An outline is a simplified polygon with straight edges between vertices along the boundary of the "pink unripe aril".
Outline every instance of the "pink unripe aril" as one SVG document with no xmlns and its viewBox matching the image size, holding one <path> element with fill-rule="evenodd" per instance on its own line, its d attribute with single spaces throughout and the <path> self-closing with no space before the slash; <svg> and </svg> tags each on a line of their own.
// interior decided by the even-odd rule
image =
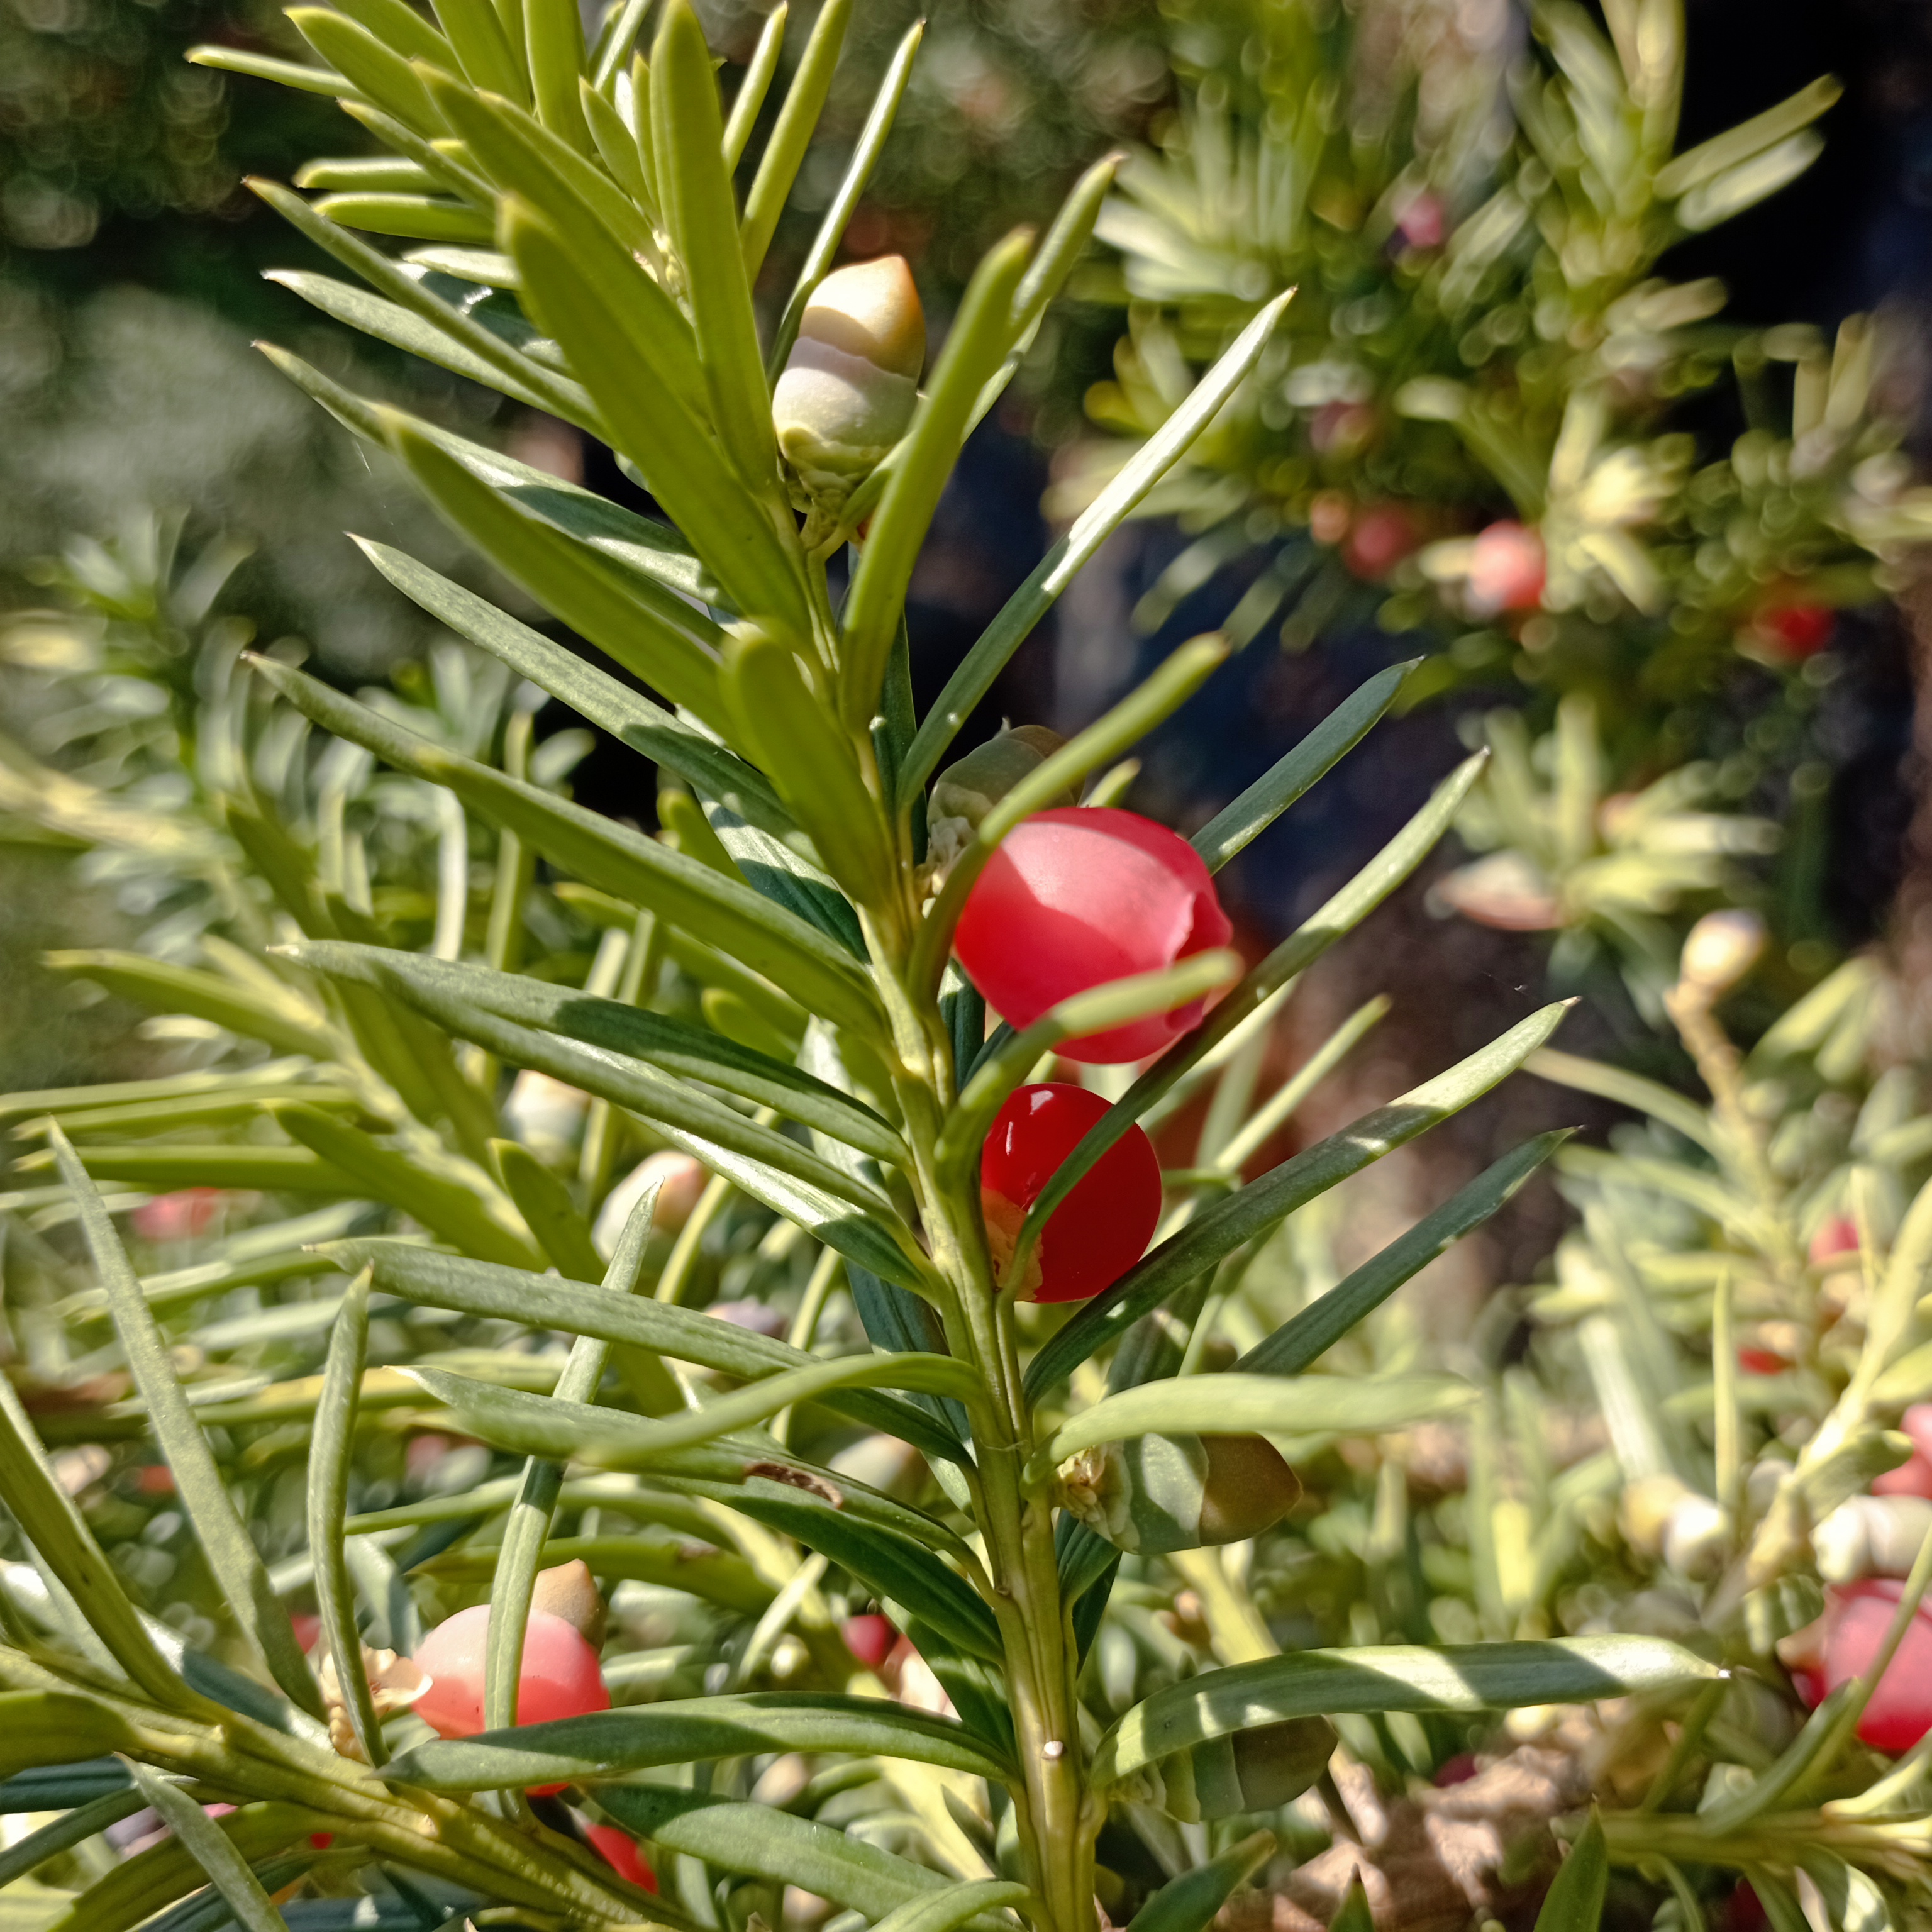
<svg viewBox="0 0 1932 1932">
<path fill-rule="evenodd" d="M 1150 820 L 1117 807 L 1066 807 L 1040 812 L 1022 824 L 996 850 L 969 892 L 955 935 L 956 951 L 967 976 L 998 1013 L 1018 1029 L 1030 1025 L 1060 1000 L 1115 980 L 1164 968 L 1198 952 L 1226 945 L 1232 932 L 1203 860 L 1184 838 Z M 1058 1050 L 1066 1058 L 1096 1065 L 1135 1061 L 1162 1049 L 1199 1024 L 1206 1002 L 1198 999 L 1181 1007 L 1064 1043 Z"/>
<path fill-rule="evenodd" d="M 1912 1455 L 1904 1463 L 1880 1474 L 1869 1485 L 1873 1496 L 1906 1496 L 1932 1498 L 1932 1404 L 1918 1404 L 1906 1408 L 1898 1426 L 1915 1444 Z"/>
<path fill-rule="evenodd" d="M 1822 1632 L 1816 1627 L 1787 1642 L 1792 1646 L 1810 1637 L 1815 1654 L 1794 1667 L 1793 1678 L 1806 1701 L 1814 1705 L 1839 1685 L 1860 1676 L 1874 1663 L 1904 1589 L 1898 1580 L 1875 1577 L 1828 1588 Z M 1932 1607 L 1923 1606 L 1914 1615 L 1896 1653 L 1860 1719 L 1856 1735 L 1874 1748 L 1891 1754 L 1907 1751 L 1932 1729 Z"/>
<path fill-rule="evenodd" d="M 1135 1124 L 1106 1152 L 1049 1216 L 1028 1264 L 1021 1298 L 1045 1303 L 1084 1300 L 1103 1292 L 1142 1258 L 1159 1222 L 1162 1184 L 1157 1156 L 1144 1130 Z M 1099 1096 L 1069 1083 L 1040 1083 L 1018 1089 L 1003 1106 L 984 1144 L 981 1168 L 982 1202 L 996 1280 L 1004 1286 L 1018 1232 L 1028 1210 L 1082 1138 L 1107 1112 L 1108 1103 Z"/>
<path fill-rule="evenodd" d="M 1342 545 L 1342 561 L 1351 573 L 1360 579 L 1370 582 L 1383 578 L 1418 548 L 1422 538 L 1414 514 L 1400 503 L 1382 503 L 1367 506 L 1358 512 Z"/>
<path fill-rule="evenodd" d="M 842 1636 L 848 1648 L 858 1662 L 874 1672 L 880 1670 L 899 1639 L 899 1634 L 887 1617 L 875 1613 L 863 1614 L 848 1618 L 842 1627 Z"/>
<path fill-rule="evenodd" d="M 1499 521 L 1486 526 L 1472 542 L 1466 585 L 1468 604 L 1480 614 L 1533 609 L 1539 604 L 1546 583 L 1546 566 L 1544 544 L 1537 531 L 1513 521 Z"/>
<path fill-rule="evenodd" d="M 610 1708 L 610 1698 L 602 1677 L 597 1652 L 574 1625 L 557 1616 L 533 1610 L 526 1624 L 520 1668 L 515 1722 L 524 1725 L 576 1717 Z M 412 1660 L 431 1682 L 412 1708 L 441 1736 L 451 1739 L 476 1735 L 485 1729 L 484 1700 L 489 1607 L 484 1604 L 458 1612 L 428 1633 Z M 540 1794 L 562 1786 L 536 1787 Z"/>
</svg>

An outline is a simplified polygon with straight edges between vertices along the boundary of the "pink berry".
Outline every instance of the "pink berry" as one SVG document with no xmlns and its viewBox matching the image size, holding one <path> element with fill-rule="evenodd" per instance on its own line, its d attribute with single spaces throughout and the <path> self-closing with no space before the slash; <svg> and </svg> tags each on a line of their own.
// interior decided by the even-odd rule
<svg viewBox="0 0 1932 1932">
<path fill-rule="evenodd" d="M 1856 1225 L 1846 1216 L 1836 1216 L 1826 1221 L 1812 1236 L 1808 1248 L 1808 1258 L 1814 1266 L 1823 1268 L 1841 1254 L 1857 1254 L 1860 1244 Z"/>
<path fill-rule="evenodd" d="M 1488 526 L 1474 540 L 1466 584 L 1468 604 L 1480 614 L 1536 608 L 1540 602 L 1546 576 L 1546 556 L 1541 538 L 1536 531 L 1512 521 L 1500 521 Z"/>
<path fill-rule="evenodd" d="M 1397 229 L 1407 246 L 1418 249 L 1432 249 L 1442 245 L 1448 231 L 1447 212 L 1439 197 L 1425 190 L 1409 200 L 1396 222 Z"/>
<path fill-rule="evenodd" d="M 1932 1463 L 1921 1450 L 1916 1450 L 1905 1462 L 1876 1476 L 1870 1484 L 1870 1493 L 1877 1496 L 1916 1496 L 1932 1500 Z"/>
<path fill-rule="evenodd" d="M 898 1640 L 898 1633 L 889 1619 L 880 1614 L 865 1614 L 846 1619 L 842 1632 L 847 1646 L 856 1659 L 868 1670 L 878 1672 Z"/>
<path fill-rule="evenodd" d="M 655 1895 L 659 1889 L 655 1874 L 636 1842 L 621 1829 L 606 1824 L 585 1822 L 583 1826 L 585 1838 L 619 1876 Z"/>
<path fill-rule="evenodd" d="M 1142 1257 L 1156 1227 L 1161 1208 L 1162 1181 L 1158 1160 L 1145 1132 L 1136 1124 L 1106 1151 L 1048 1218 L 1029 1263 L 1021 1298 L 1045 1303 L 1086 1300 L 1106 1289 Z M 1043 1083 L 1020 1088 L 1004 1104 L 984 1144 L 981 1169 L 982 1203 L 997 1278 L 1003 1283 L 1024 1215 L 1082 1138 L 1108 1111 L 1102 1097 L 1070 1084 Z"/>
<path fill-rule="evenodd" d="M 176 1241 L 196 1238 L 208 1231 L 230 1203 L 227 1191 L 209 1186 L 195 1186 L 157 1196 L 134 1210 L 129 1219 L 133 1226 L 143 1238 L 156 1241 Z"/>
<path fill-rule="evenodd" d="M 611 1700 L 602 1678 L 597 1652 L 574 1626 L 560 1617 L 537 1610 L 529 1616 L 522 1655 L 514 1720 L 520 1724 L 548 1722 L 609 1708 Z M 432 1681 L 413 1711 L 446 1738 L 470 1736 L 484 1730 L 484 1691 L 489 1608 L 486 1604 L 460 1611 L 429 1633 L 412 1660 Z M 562 1789 L 561 1784 L 532 1788 L 539 1795 Z"/>
<path fill-rule="evenodd" d="M 1932 1498 L 1932 1404 L 1918 1404 L 1906 1408 L 1898 1426 L 1914 1443 L 1914 1452 L 1906 1462 L 1875 1478 L 1870 1485 L 1872 1495 L 1906 1495 Z"/>
<path fill-rule="evenodd" d="M 1383 503 L 1364 508 L 1355 517 L 1342 548 L 1342 562 L 1354 576 L 1367 581 L 1382 578 L 1416 548 L 1421 539 L 1414 515 L 1400 503 Z"/>
<path fill-rule="evenodd" d="M 1119 808 L 1066 807 L 1044 811 L 1024 822 L 1000 845 L 970 890 L 956 933 L 956 949 L 963 969 L 991 1006 L 1016 1028 L 1030 1026 L 1060 1000 L 1118 980 L 1163 968 L 1194 954 L 1226 944 L 1232 932 L 1203 860 L 1185 839 L 1154 822 Z M 1064 1043 L 1058 1051 L 1073 1060 L 1104 1065 L 1139 1060 L 1161 1049 L 1198 1024 L 1206 1004 L 1198 999 L 1182 1007 Z"/>
<path fill-rule="evenodd" d="M 1857 1736 L 1876 1749 L 1892 1754 L 1907 1750 L 1932 1728 L 1932 1612 L 1921 1606 L 1859 1721 Z M 1826 1589 L 1821 1695 L 1862 1674 L 1874 1660 L 1902 1593 L 1903 1583 L 1894 1579 L 1871 1578 Z"/>
</svg>

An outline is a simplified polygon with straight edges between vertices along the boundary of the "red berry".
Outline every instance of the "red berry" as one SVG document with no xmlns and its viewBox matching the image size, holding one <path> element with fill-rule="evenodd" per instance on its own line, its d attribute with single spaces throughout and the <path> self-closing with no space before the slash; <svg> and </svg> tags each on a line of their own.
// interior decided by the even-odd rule
<svg viewBox="0 0 1932 1932">
<path fill-rule="evenodd" d="M 1823 1267 L 1841 1254 L 1857 1254 L 1860 1244 L 1856 1225 L 1846 1216 L 1836 1216 L 1826 1221 L 1812 1236 L 1808 1248 L 1808 1258 L 1814 1266 Z"/>
<path fill-rule="evenodd" d="M 601 1675 L 597 1652 L 572 1624 L 555 1616 L 537 1610 L 529 1616 L 522 1655 L 516 1709 L 518 1724 L 548 1722 L 609 1708 L 610 1699 Z M 460 1611 L 429 1633 L 412 1660 L 432 1682 L 412 1709 L 444 1738 L 474 1736 L 484 1729 L 484 1690 L 489 1609 L 486 1604 Z M 562 1789 L 561 1784 L 532 1788 L 537 1796 Z"/>
<path fill-rule="evenodd" d="M 1856 1733 L 1863 1742 L 1880 1750 L 1895 1754 L 1908 1750 L 1932 1728 L 1932 1610 L 1923 1606 L 1912 1619 L 1898 1651 L 1863 1714 Z M 1822 1690 L 1826 1693 L 1862 1674 L 1874 1660 L 1904 1589 L 1900 1580 L 1871 1578 L 1827 1588 L 1823 1637 Z"/>
<path fill-rule="evenodd" d="M 1466 584 L 1469 604 L 1480 614 L 1534 609 L 1540 604 L 1546 579 L 1546 559 L 1543 542 L 1536 531 L 1512 521 L 1500 521 L 1488 526 L 1474 540 Z"/>
<path fill-rule="evenodd" d="M 1158 1160 L 1144 1132 L 1136 1124 L 1104 1154 L 1048 1219 L 1030 1263 L 1022 1298 L 1045 1303 L 1085 1300 L 1108 1288 L 1142 1257 L 1159 1221 L 1162 1186 Z M 1016 1090 L 1002 1107 L 983 1147 L 981 1170 L 982 1201 L 997 1276 L 1003 1281 L 1024 1214 L 1082 1137 L 1108 1111 L 1102 1097 L 1071 1084 L 1042 1082 Z"/>
<path fill-rule="evenodd" d="M 636 1842 L 622 1831 L 612 1826 L 586 1821 L 583 1827 L 586 1839 L 620 1876 L 653 1895 L 659 1888 L 653 1871 Z"/>
<path fill-rule="evenodd" d="M 1232 932 L 1203 860 L 1184 838 L 1138 814 L 1115 808 L 1067 807 L 1044 811 L 1022 823 L 997 850 L 969 892 L 955 936 L 957 955 L 969 979 L 998 1013 L 1017 1028 L 1030 1025 L 1060 1000 L 1118 980 L 1163 968 L 1194 954 L 1226 944 Z M 1160 1050 L 1199 1024 L 1206 1002 L 1198 999 L 1182 1007 L 1064 1043 L 1058 1050 L 1067 1058 L 1097 1065 L 1136 1060 Z"/>
<path fill-rule="evenodd" d="M 1356 516 L 1342 547 L 1342 560 L 1348 569 L 1358 578 L 1372 581 L 1385 575 L 1418 547 L 1420 539 L 1414 516 L 1402 505 L 1392 503 L 1375 505 L 1362 509 Z"/>
<path fill-rule="evenodd" d="M 898 1633 L 889 1619 L 878 1614 L 865 1614 L 848 1618 L 842 1631 L 848 1648 L 856 1659 L 869 1670 L 878 1672 L 898 1640 Z"/>
<path fill-rule="evenodd" d="M 130 1218 L 132 1226 L 146 1238 L 159 1242 L 195 1239 L 206 1232 L 228 1205 L 229 1196 L 226 1190 L 208 1186 L 195 1186 L 159 1196 L 134 1210 Z"/>
<path fill-rule="evenodd" d="M 1774 1376 L 1782 1372 L 1792 1365 L 1784 1358 L 1770 1349 L 1749 1346 L 1739 1348 L 1736 1353 L 1738 1366 L 1747 1373 L 1760 1376 Z"/>
<path fill-rule="evenodd" d="M 1796 658 L 1808 658 L 1828 645 L 1836 629 L 1836 614 L 1831 608 L 1795 603 L 1760 611 L 1756 620 L 1757 628 L 1782 654 Z"/>
<path fill-rule="evenodd" d="M 1722 1922 L 1726 1932 L 1763 1932 L 1768 1923 L 1768 1915 L 1756 1892 L 1748 1881 L 1740 1880 L 1723 1910 Z"/>
</svg>

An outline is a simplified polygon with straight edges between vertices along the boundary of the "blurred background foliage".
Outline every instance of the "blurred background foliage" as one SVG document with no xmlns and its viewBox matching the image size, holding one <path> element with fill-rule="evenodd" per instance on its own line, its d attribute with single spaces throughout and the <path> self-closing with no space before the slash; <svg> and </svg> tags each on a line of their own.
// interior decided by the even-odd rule
<svg viewBox="0 0 1932 1932">
<path fill-rule="evenodd" d="M 1492 754 L 1451 844 L 1162 1127 L 1181 1186 L 1216 1187 L 1376 1106 L 1537 1004 L 1544 977 L 1586 993 L 1565 1046 L 1223 1270 L 1195 1330 L 1192 1366 L 1222 1366 L 1526 1132 L 1584 1120 L 1551 1187 L 1539 1184 L 1391 1304 L 1332 1366 L 1363 1375 L 1439 1361 L 1485 1390 L 1482 1421 L 1400 1438 L 1379 1458 L 1361 1444 L 1298 1445 L 1304 1504 L 1211 1574 L 1134 1562 L 1096 1646 L 1086 1688 L 1096 1714 L 1226 1655 L 1244 1589 L 1276 1640 L 1461 1640 L 1745 1618 L 1767 1673 L 1819 1580 L 1773 1534 L 1847 1500 L 1843 1468 L 1806 1452 L 1848 1400 L 1870 1330 L 1859 1226 L 1874 1269 L 1932 1160 L 1925 1079 L 1928 727 L 1918 722 L 1932 365 L 1932 26 L 1918 0 L 942 0 L 850 250 L 905 253 L 942 327 L 962 278 L 989 241 L 1038 217 L 1100 149 L 1130 152 L 1078 292 L 970 448 L 914 583 L 915 675 L 928 698 L 961 648 L 1117 464 L 1260 303 L 1300 290 L 1262 373 L 1059 611 L 980 721 L 1090 722 L 1184 636 L 1215 625 L 1247 641 L 1219 678 L 1143 748 L 1136 806 L 1198 826 L 1372 670 L 1424 658 L 1406 694 L 1345 769 L 1222 878 L 1250 940 L 1304 919 L 1417 808 L 1468 747 Z M 325 102 L 182 63 L 191 44 L 297 52 L 272 8 L 163 0 L 0 0 L 0 1092 L 232 1071 L 254 1050 L 194 1016 L 88 990 L 44 963 L 49 949 L 120 946 L 262 990 L 260 843 L 230 817 L 237 796 L 269 801 L 339 911 L 391 944 L 494 956 L 498 880 L 521 861 L 340 745 L 317 754 L 261 718 L 229 676 L 245 644 L 380 692 L 416 728 L 649 825 L 658 821 L 622 761 L 390 594 L 339 532 L 358 530 L 473 581 L 476 570 L 398 480 L 277 378 L 248 348 L 259 332 L 376 393 L 622 496 L 602 452 L 454 379 L 353 341 L 259 276 L 304 245 L 240 187 L 316 152 L 352 152 L 359 132 Z M 308 1373 L 320 1360 L 314 1286 L 293 1275 L 218 1301 L 181 1292 L 209 1378 Z M 677 1694 L 737 1625 L 716 1605 L 633 1578 L 616 1606 L 628 1695 Z M 904 0 L 862 8 L 847 75 L 772 254 L 770 284 L 788 287 L 863 113 L 874 76 L 916 10 Z M 689 1244 L 697 1304 L 758 1300 L 788 1322 L 802 1304 L 802 1256 L 742 1201 L 715 1208 Z M 190 1629 L 206 1606 L 189 1544 L 166 1496 L 122 1458 L 89 1506 L 116 1522 L 144 1600 Z M 248 1260 L 259 1202 L 164 1192 L 132 1224 L 150 1274 Z M 602 985 L 621 968 L 626 935 L 539 873 L 516 938 L 526 967 Z M 531 1084 L 506 1118 L 586 1199 L 646 1152 Z M 1533 1822 L 1580 1800 L 1539 1749 L 1588 1763 L 1600 1791 L 1640 1798 L 1663 1764 L 1652 1723 L 1642 1737 L 1514 1734 L 1522 1780 L 1556 1780 Z M 1456 1781 L 1478 1739 L 1437 1719 L 1354 1724 L 1346 1742 L 1388 1797 L 1407 1780 Z M 42 1161 L 10 1174 L 9 1265 L 48 1304 L 81 1294 Z M 384 1434 L 358 1507 L 429 1503 L 490 1473 L 461 1445 Z M 655 961 L 644 996 L 749 1036 L 789 1022 L 700 952 Z M 1843 1426 L 1867 1442 L 1932 1389 L 1922 1316 Z M 1281 1821 L 1292 1852 L 1279 1875 L 1306 1926 L 1332 1916 L 1352 1867 L 1325 1875 L 1318 1807 Z M 1707 914 L 1761 921 L 1738 973 L 1685 1004 L 1684 935 Z M 9 1366 L 50 1411 L 98 1364 L 27 1320 L 32 1360 Z M 1797 1718 L 1783 1691 L 1714 1727 L 1735 1762 L 1768 1761 Z M 379 1360 L 494 1334 L 407 1330 L 393 1309 Z M 712 46 L 742 64 L 759 16 L 706 10 Z M 461 1555 L 424 1574 L 433 1608 L 475 1596 Z M 1163 1846 L 1113 1834 L 1109 1862 L 1144 1879 Z M 126 1131 L 110 1108 L 68 1103 L 77 1138 Z M 298 1462 L 295 1436 L 262 1437 L 261 1466 Z M 299 1540 L 290 1494 L 272 1510 L 286 1555 Z M 1370 1821 L 1375 1791 L 1349 1786 L 1335 1810 Z M 836 1346 L 851 1310 L 835 1293 L 823 1332 Z"/>
</svg>

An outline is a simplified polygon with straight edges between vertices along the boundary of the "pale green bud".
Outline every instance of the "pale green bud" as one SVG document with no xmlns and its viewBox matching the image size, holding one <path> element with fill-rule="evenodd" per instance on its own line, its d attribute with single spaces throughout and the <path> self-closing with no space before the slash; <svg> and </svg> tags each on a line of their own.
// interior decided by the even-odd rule
<svg viewBox="0 0 1932 1932">
<path fill-rule="evenodd" d="M 968 842 L 991 809 L 1066 742 L 1059 734 L 1042 726 L 1025 725 L 1004 730 L 942 770 L 934 782 L 928 806 L 928 855 L 941 865 L 950 863 Z M 1070 786 L 1043 803 L 1042 808 L 1078 805 L 1078 788 Z"/>
<path fill-rule="evenodd" d="M 1278 1452 L 1261 1436 L 1148 1436 L 1084 1450 L 1060 1468 L 1059 1501 L 1070 1514 L 1115 1546 L 1132 1554 L 1153 1555 L 1248 1540 L 1278 1522 L 1301 1493 L 1299 1482 Z"/>
<path fill-rule="evenodd" d="M 773 416 L 780 448 L 809 498 L 840 502 L 904 435 L 912 418 L 925 350 L 925 323 L 920 300 L 904 258 L 891 255 L 836 271 L 819 284 L 801 317 L 799 334 L 773 394 Z"/>
</svg>

